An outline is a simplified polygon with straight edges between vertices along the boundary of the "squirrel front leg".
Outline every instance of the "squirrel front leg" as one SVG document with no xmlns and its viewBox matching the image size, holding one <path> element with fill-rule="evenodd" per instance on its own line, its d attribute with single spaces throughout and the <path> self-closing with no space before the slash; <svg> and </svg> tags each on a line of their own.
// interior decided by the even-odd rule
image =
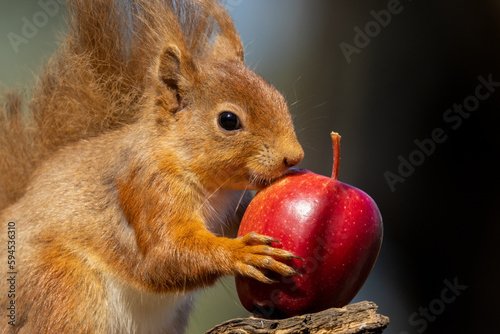
<svg viewBox="0 0 500 334">
<path fill-rule="evenodd" d="M 293 254 L 287 251 L 269 246 L 270 242 L 277 242 L 274 239 L 254 233 L 249 234 L 240 239 L 231 239 L 215 236 L 204 228 L 201 221 L 192 220 L 188 222 L 177 222 L 190 225 L 188 229 L 182 228 L 171 235 L 166 243 L 157 246 L 147 254 L 146 259 L 150 261 L 149 265 L 142 267 L 141 282 L 149 280 L 159 283 L 160 289 L 183 291 L 201 287 L 213 284 L 216 279 L 226 275 L 241 275 L 254 278 L 265 283 L 272 283 L 273 281 L 264 275 L 261 270 L 270 270 L 285 276 L 291 276 L 297 274 L 294 269 L 278 261 L 296 258 Z"/>
<path fill-rule="evenodd" d="M 298 274 L 293 268 L 279 261 L 297 258 L 292 253 L 278 248 L 271 247 L 271 243 L 278 241 L 269 237 L 253 233 L 237 239 L 218 237 L 208 231 L 197 204 L 201 202 L 196 191 L 187 187 L 185 181 L 178 184 L 174 181 L 167 182 L 157 173 L 149 173 L 150 177 L 141 176 L 132 172 L 124 182 L 117 182 L 121 208 L 135 232 L 136 242 L 142 256 L 130 256 L 138 260 L 129 262 L 129 269 L 136 283 L 142 284 L 149 290 L 159 292 L 185 291 L 213 284 L 217 278 L 227 275 L 241 275 L 254 278 L 266 283 L 274 282 L 263 274 L 263 270 L 269 270 L 285 276 L 290 276 Z"/>
</svg>

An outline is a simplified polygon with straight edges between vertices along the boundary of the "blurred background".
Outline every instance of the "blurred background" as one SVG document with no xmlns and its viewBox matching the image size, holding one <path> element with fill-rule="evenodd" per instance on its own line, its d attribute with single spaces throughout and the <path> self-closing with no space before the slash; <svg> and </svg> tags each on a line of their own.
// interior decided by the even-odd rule
<svg viewBox="0 0 500 334">
<path fill-rule="evenodd" d="M 354 301 L 371 300 L 379 305 L 379 311 L 392 319 L 387 334 L 492 332 L 495 328 L 499 299 L 500 232 L 498 179 L 500 88 L 500 3 L 496 0 L 418 0 L 350 1 L 330 0 L 226 0 L 227 5 L 245 44 L 247 64 L 279 89 L 289 101 L 297 132 L 306 154 L 301 166 L 327 176 L 331 173 L 332 156 L 330 131 L 334 130 L 342 134 L 342 159 L 339 179 L 366 191 L 378 204 L 384 220 L 384 240 L 378 261 L 366 283 Z M 19 86 L 32 82 L 34 74 L 57 46 L 57 32 L 62 26 L 61 11 L 46 10 L 38 1 L 12 1 L 0 0 L 0 84 L 1 88 Z M 202 333 L 222 321 L 249 314 L 240 306 L 232 278 L 226 278 L 213 288 L 201 292 L 190 322 L 189 333 Z M 445 302 L 442 292 L 450 284 L 459 286 L 454 300 Z M 438 143 L 432 139 L 434 129 L 442 129 L 445 134 Z M 417 142 L 434 142 L 434 150 L 419 148 Z M 33 30 L 23 28 L 27 21 L 37 24 Z M 405 160 L 411 167 L 401 167 Z"/>
</svg>

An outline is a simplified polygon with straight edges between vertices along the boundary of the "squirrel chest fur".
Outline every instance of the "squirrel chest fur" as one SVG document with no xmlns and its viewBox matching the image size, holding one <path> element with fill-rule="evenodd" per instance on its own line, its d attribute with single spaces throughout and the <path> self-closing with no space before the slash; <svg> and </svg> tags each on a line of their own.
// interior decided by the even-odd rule
<svg viewBox="0 0 500 334">
<path fill-rule="evenodd" d="M 296 138 L 285 100 L 277 91 L 244 65 L 241 42 L 227 13 L 217 1 L 182 1 L 138 0 L 123 2 L 107 0 L 82 1 L 70 3 L 69 31 L 61 48 L 48 63 L 30 102 L 26 105 L 13 93 L 5 94 L 0 112 L 0 193 L 0 222 L 6 229 L 9 223 L 16 225 L 16 269 L 19 274 L 15 300 L 16 312 L 15 326 L 1 322 L 0 332 L 37 333 L 182 333 L 186 325 L 194 291 L 214 283 L 218 278 L 228 275 L 244 275 L 269 283 L 273 282 L 264 274 L 269 270 L 288 276 L 296 274 L 294 270 L 280 261 L 293 258 L 294 254 L 269 246 L 273 239 L 253 233 L 238 239 L 232 238 L 250 197 L 248 190 L 258 190 L 270 183 L 302 160 L 303 151 Z M 1 295 L 0 304 L 4 310 L 12 301 Z M 0 233 L 1 244 L 7 244 L 7 236 Z"/>
</svg>

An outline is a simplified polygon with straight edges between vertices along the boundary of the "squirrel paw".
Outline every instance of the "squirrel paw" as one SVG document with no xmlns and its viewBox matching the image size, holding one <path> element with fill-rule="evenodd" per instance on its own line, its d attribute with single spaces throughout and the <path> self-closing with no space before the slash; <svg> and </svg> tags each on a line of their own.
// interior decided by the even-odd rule
<svg viewBox="0 0 500 334">
<path fill-rule="evenodd" d="M 279 241 L 271 237 L 251 232 L 238 239 L 234 239 L 234 242 L 240 244 L 233 250 L 233 261 L 235 273 L 247 277 L 251 277 L 264 283 L 275 283 L 278 282 L 265 276 L 264 271 L 269 270 L 286 277 L 300 274 L 291 267 L 279 261 L 280 260 L 302 259 L 288 251 L 281 249 L 272 247 L 271 243 L 279 243 Z"/>
</svg>

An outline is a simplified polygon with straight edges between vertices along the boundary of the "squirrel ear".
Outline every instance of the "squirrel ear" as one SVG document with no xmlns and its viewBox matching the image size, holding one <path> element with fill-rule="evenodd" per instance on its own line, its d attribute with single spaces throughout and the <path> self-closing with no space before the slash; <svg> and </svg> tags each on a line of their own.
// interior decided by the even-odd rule
<svg viewBox="0 0 500 334">
<path fill-rule="evenodd" d="M 220 35 L 216 37 L 212 47 L 211 57 L 218 60 L 222 59 L 234 61 L 243 62 L 244 60 L 244 50 L 238 35 L 229 37 Z"/>
<path fill-rule="evenodd" d="M 167 45 L 162 51 L 160 55 L 159 61 L 158 76 L 160 80 L 167 88 L 166 96 L 169 107 L 172 106 L 171 110 L 175 112 L 183 107 L 183 95 L 194 83 L 196 71 L 195 67 L 190 57 L 186 53 L 182 53 L 180 49 L 175 45 Z"/>
</svg>

